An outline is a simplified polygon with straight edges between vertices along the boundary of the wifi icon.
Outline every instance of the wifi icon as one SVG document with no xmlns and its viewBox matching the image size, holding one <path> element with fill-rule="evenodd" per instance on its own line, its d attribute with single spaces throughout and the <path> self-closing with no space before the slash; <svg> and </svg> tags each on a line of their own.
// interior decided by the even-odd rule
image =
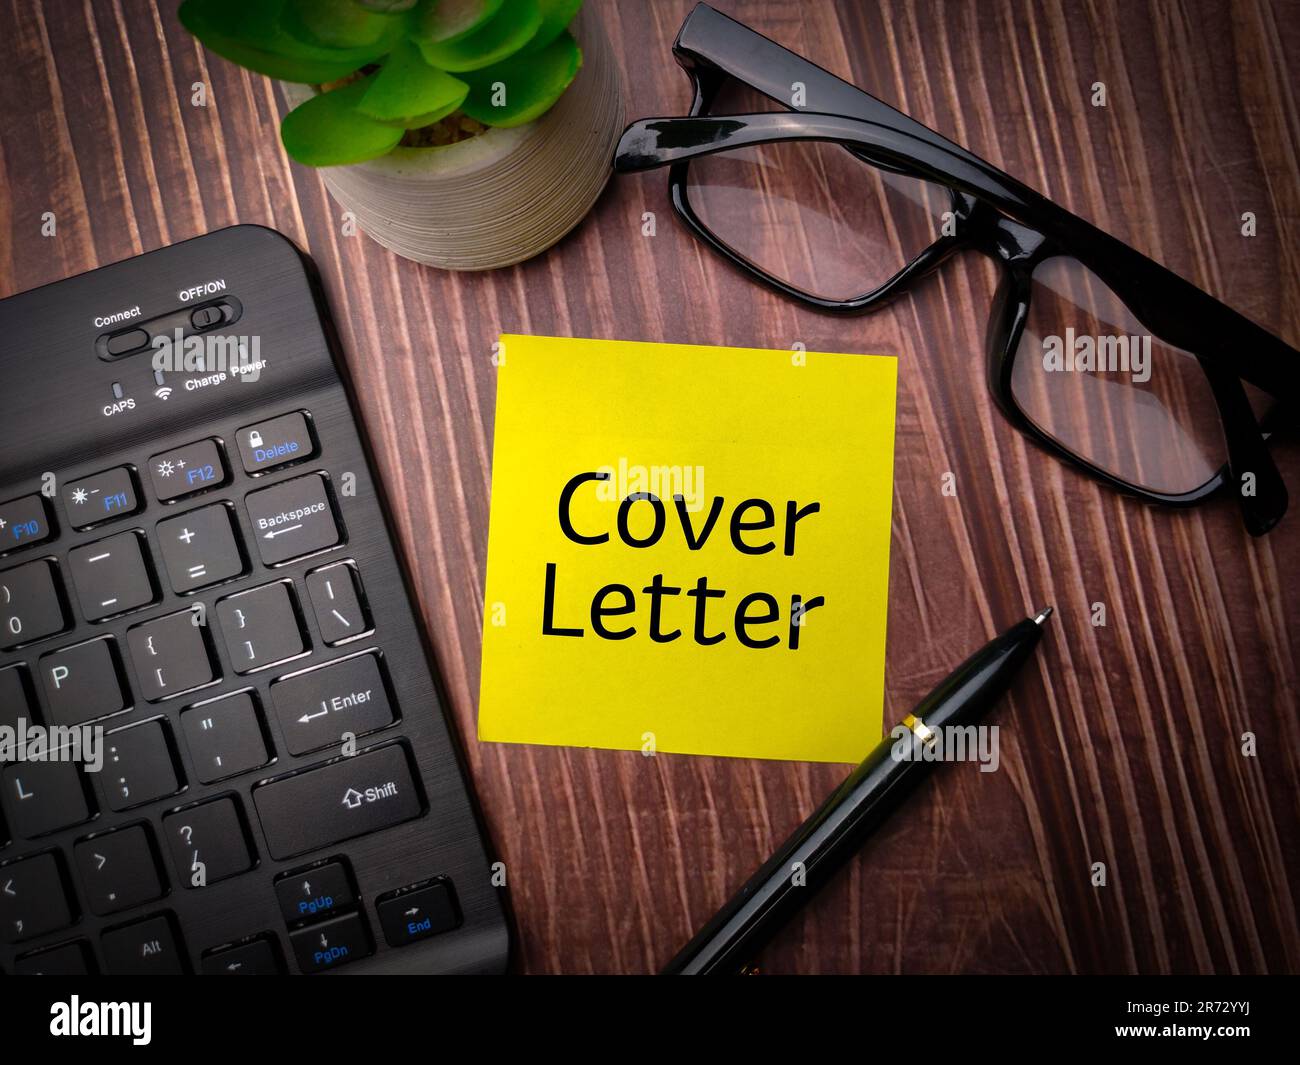
<svg viewBox="0 0 1300 1065">
<path fill-rule="evenodd" d="M 167 386 L 163 386 L 154 390 L 154 395 L 161 400 L 166 401 L 172 393 L 173 389 Z"/>
</svg>

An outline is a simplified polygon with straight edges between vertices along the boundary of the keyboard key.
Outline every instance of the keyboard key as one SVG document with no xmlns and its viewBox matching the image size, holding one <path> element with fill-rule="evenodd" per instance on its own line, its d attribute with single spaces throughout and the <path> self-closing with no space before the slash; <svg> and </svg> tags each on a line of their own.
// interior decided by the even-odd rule
<svg viewBox="0 0 1300 1065">
<path fill-rule="evenodd" d="M 164 724 L 158 719 L 108 733 L 105 737 L 105 763 L 99 778 L 102 782 L 107 804 L 115 811 L 121 811 L 175 794 L 181 787 Z"/>
<path fill-rule="evenodd" d="M 372 951 L 370 939 L 361 914 L 353 912 L 291 932 L 290 938 L 301 972 L 309 974 L 334 968 L 370 955 Z"/>
<path fill-rule="evenodd" d="M 107 967 L 110 973 L 125 975 L 183 975 L 186 970 L 183 945 L 168 915 L 157 915 L 105 932 L 101 939 Z"/>
<path fill-rule="evenodd" d="M 374 654 L 363 654 L 282 678 L 272 682 L 270 689 L 273 704 L 288 751 L 296 755 L 342 742 L 346 734 L 356 736 L 371 732 L 390 724 L 395 719 L 378 660 Z"/>
<path fill-rule="evenodd" d="M 235 530 L 231 508 L 224 504 L 213 504 L 185 514 L 159 522 L 156 530 L 159 544 L 172 588 L 179 595 L 238 576 L 245 571 L 244 559 Z"/>
<path fill-rule="evenodd" d="M 72 976 L 93 974 L 94 970 L 93 961 L 88 944 L 82 940 L 76 940 L 49 949 L 25 955 L 16 959 L 14 965 L 15 974 L 22 975 Z"/>
<path fill-rule="evenodd" d="M 151 342 L 147 331 L 138 328 L 118 332 L 108 337 L 105 343 L 105 353 L 113 359 L 137 351 L 142 350 Z"/>
<path fill-rule="evenodd" d="M 398 947 L 454 929 L 460 924 L 460 917 L 449 881 L 438 880 L 430 884 L 395 892 L 376 900 L 376 911 L 387 942 L 390 946 Z"/>
<path fill-rule="evenodd" d="M 255 864 L 235 798 L 226 796 L 167 815 L 162 821 L 179 883 L 188 888 L 201 888 L 249 870 Z"/>
<path fill-rule="evenodd" d="M 249 493 L 246 497 L 246 505 L 261 558 L 266 565 L 274 565 L 336 545 L 340 542 L 340 532 L 335 522 L 324 475 L 313 473 Z"/>
<path fill-rule="evenodd" d="M 30 839 L 87 821 L 91 815 L 79 767 L 72 761 L 34 761 L 7 765 L 3 771 L 0 792 L 8 822 L 19 836 Z"/>
<path fill-rule="evenodd" d="M 308 459 L 314 455 L 315 450 L 306 416 L 300 412 L 293 412 L 238 430 L 237 443 L 244 470 L 251 474 Z"/>
<path fill-rule="evenodd" d="M 105 636 L 43 655 L 38 663 L 52 724 L 75 725 L 114 714 L 126 709 L 129 704 L 121 680 L 116 644 L 112 637 Z"/>
<path fill-rule="evenodd" d="M 203 625 L 197 624 L 198 614 L 191 610 L 185 610 L 134 626 L 128 630 L 127 639 L 140 690 L 146 700 L 153 702 L 197 688 L 214 680 L 216 675 Z"/>
<path fill-rule="evenodd" d="M 330 916 L 356 902 L 356 895 L 351 886 L 351 879 L 345 864 L 338 859 L 314 867 L 279 877 L 275 883 L 275 891 L 286 923 L 293 924 Z"/>
<path fill-rule="evenodd" d="M 156 597 L 153 581 L 145 560 L 146 550 L 142 536 L 135 532 L 125 532 L 70 550 L 68 563 L 83 615 L 90 621 L 97 621 L 153 603 Z"/>
<path fill-rule="evenodd" d="M 62 492 L 65 510 L 73 528 L 80 530 L 114 518 L 133 513 L 141 506 L 136 492 L 135 479 L 129 467 L 121 466 L 65 483 Z"/>
<path fill-rule="evenodd" d="M 13 943 L 39 936 L 72 925 L 73 917 L 56 856 L 50 852 L 15 861 L 0 867 L 0 942 Z"/>
<path fill-rule="evenodd" d="M 152 456 L 148 467 L 155 494 L 160 501 L 167 502 L 221 485 L 226 481 L 226 473 L 219 446 L 214 439 L 206 439 Z"/>
<path fill-rule="evenodd" d="M 244 692 L 184 710 L 180 718 L 195 774 L 202 783 L 209 784 L 265 765 L 270 759 L 257 708 L 250 693 Z"/>
<path fill-rule="evenodd" d="M 276 950 L 269 938 L 258 938 L 248 942 L 207 952 L 202 959 L 201 970 L 204 975 L 274 975 L 282 973 L 283 969 Z"/>
<path fill-rule="evenodd" d="M 309 572 L 305 581 L 322 641 L 328 645 L 335 645 L 370 631 L 371 623 L 363 602 L 359 578 L 350 563 L 338 563 Z"/>
<path fill-rule="evenodd" d="M 0 555 L 28 545 L 45 541 L 53 535 L 45 499 L 39 494 L 32 494 L 0 504 Z"/>
<path fill-rule="evenodd" d="M 29 724 L 36 723 L 37 719 L 34 709 L 35 705 L 30 678 L 25 666 L 20 664 L 0 670 L 0 727 L 17 728 L 20 720 L 24 720 Z"/>
<path fill-rule="evenodd" d="M 217 600 L 216 609 L 235 671 L 242 674 L 301 655 L 306 649 L 291 586 L 288 582 L 279 582 Z"/>
<path fill-rule="evenodd" d="M 147 828 L 143 825 L 134 825 L 76 843 L 74 850 L 75 861 L 89 908 L 96 915 L 107 915 L 163 897 L 164 889 Z"/>
<path fill-rule="evenodd" d="M 286 859 L 419 817 L 422 808 L 405 749 L 398 744 L 351 756 L 261 785 L 252 792 L 270 854 L 277 859 Z"/>
<path fill-rule="evenodd" d="M 60 595 L 55 566 L 42 558 L 0 573 L 0 649 L 6 650 L 41 639 L 64 630 L 68 626 Z"/>
</svg>

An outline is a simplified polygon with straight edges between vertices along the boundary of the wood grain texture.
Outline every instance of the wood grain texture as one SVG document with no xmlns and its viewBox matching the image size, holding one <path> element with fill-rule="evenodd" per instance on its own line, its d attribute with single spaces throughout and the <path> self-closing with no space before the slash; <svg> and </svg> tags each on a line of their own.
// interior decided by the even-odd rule
<svg viewBox="0 0 1300 1065">
<path fill-rule="evenodd" d="M 500 331 L 898 354 L 900 375 L 885 717 L 897 720 L 963 655 L 1032 607 L 1053 602 L 1058 613 L 1041 651 L 1001 710 L 1002 770 L 949 765 L 765 954 L 768 972 L 1243 972 L 1300 970 L 1300 724 L 1297 720 L 1300 512 L 1262 541 L 1249 539 L 1230 500 L 1181 514 L 1154 510 L 1110 494 L 1034 449 L 997 415 L 984 389 L 983 334 L 996 272 L 974 255 L 955 261 L 888 310 L 859 320 L 821 317 L 764 292 L 710 255 L 672 220 L 662 173 L 613 181 L 586 223 L 546 256 L 487 276 L 445 274 L 395 258 L 361 235 L 347 238 L 317 173 L 288 162 L 278 143 L 276 88 L 203 51 L 177 24 L 173 5 L 134 0 L 0 0 L 0 294 L 7 295 L 222 226 L 249 221 L 280 229 L 316 259 L 328 292 L 491 834 L 508 867 L 522 971 L 639 972 L 660 966 L 843 775 L 840 767 L 478 744 L 475 730 L 495 385 L 491 344 Z M 1240 2 L 747 2 L 719 0 L 718 6 L 915 116 L 1215 292 L 1290 341 L 1300 344 L 1300 5 L 1290 0 Z M 625 73 L 629 116 L 682 113 L 690 92 L 668 49 L 690 3 L 587 0 L 602 16 Z M 1300 451 L 1292 441 L 1275 451 L 1293 496 L 1300 496 Z M 1258 758 L 1240 756 L 1244 731 L 1258 736 Z M 1259 236 L 1239 235 L 1244 211 L 1257 214 Z M 1108 886 L 1091 886 L 1091 863 L 1106 862 Z M 1095 81 L 1107 84 L 1108 107 L 1089 105 Z M 208 107 L 190 105 L 195 82 L 209 86 Z M 657 236 L 640 235 L 644 211 L 656 212 Z M 45 211 L 57 216 L 57 237 L 40 236 Z M 1094 602 L 1106 603 L 1106 627 L 1089 623 Z M 940 477 L 951 470 L 959 494 L 941 496 Z"/>
</svg>

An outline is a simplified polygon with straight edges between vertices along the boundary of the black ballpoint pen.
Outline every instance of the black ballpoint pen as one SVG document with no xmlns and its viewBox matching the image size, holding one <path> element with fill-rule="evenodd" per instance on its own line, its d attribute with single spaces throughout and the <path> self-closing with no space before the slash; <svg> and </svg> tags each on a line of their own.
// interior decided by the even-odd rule
<svg viewBox="0 0 1300 1065">
<path fill-rule="evenodd" d="M 857 850 L 872 830 L 900 805 L 933 762 L 922 757 L 922 746 L 933 745 L 944 727 L 976 723 L 1005 690 L 1037 644 L 1052 607 L 1047 607 L 1032 618 L 1023 620 L 966 660 L 919 704 L 901 723 L 908 730 L 903 741 L 888 735 L 703 928 L 661 971 L 665 974 L 736 974 L 745 972 L 751 958 Z M 910 757 L 899 757 L 894 750 L 900 741 L 911 745 L 903 751 Z"/>
</svg>

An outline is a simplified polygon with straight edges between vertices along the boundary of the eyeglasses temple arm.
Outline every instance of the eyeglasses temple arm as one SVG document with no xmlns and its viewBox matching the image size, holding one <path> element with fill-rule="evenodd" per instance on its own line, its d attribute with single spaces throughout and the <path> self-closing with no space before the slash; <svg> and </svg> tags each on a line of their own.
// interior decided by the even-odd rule
<svg viewBox="0 0 1300 1065">
<path fill-rule="evenodd" d="M 1231 371 L 1216 364 L 1203 363 L 1202 367 L 1213 390 L 1228 452 L 1228 475 L 1226 479 L 1228 491 L 1236 495 L 1247 530 L 1252 536 L 1262 536 L 1273 528 L 1286 512 L 1289 498 L 1287 489 L 1275 462 L 1269 453 L 1264 435 L 1259 428 L 1240 379 Z"/>
<path fill-rule="evenodd" d="M 792 107 L 796 86 L 803 90 L 799 110 L 836 114 L 886 125 L 960 155 L 969 155 L 966 149 L 862 89 L 703 2 L 693 8 L 682 25 L 673 46 L 674 55 L 686 69 L 706 68 L 728 75 L 786 107 Z"/>
</svg>

